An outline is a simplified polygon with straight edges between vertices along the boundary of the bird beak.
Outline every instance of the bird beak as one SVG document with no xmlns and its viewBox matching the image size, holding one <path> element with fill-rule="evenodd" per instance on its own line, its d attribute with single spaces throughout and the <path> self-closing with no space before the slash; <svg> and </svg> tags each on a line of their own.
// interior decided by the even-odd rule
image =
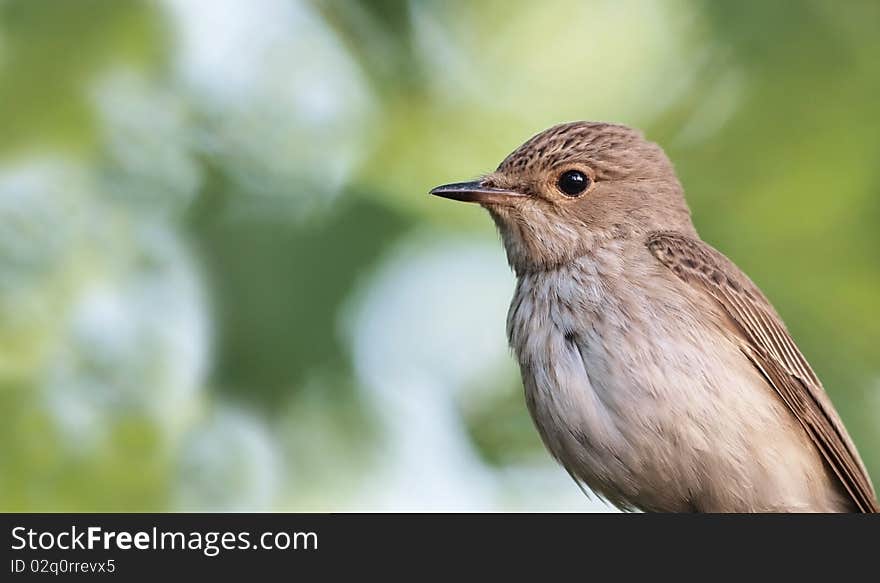
<svg viewBox="0 0 880 583">
<path fill-rule="evenodd" d="M 439 186 L 431 190 L 429 194 L 459 201 L 483 204 L 508 204 L 514 199 L 523 197 L 526 195 L 505 189 L 484 186 L 481 181 L 455 183 Z"/>
</svg>

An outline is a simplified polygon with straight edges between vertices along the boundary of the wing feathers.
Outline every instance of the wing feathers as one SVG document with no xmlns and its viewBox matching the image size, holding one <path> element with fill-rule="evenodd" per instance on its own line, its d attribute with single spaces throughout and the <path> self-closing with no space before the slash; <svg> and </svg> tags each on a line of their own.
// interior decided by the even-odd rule
<svg viewBox="0 0 880 583">
<path fill-rule="evenodd" d="M 675 232 L 656 232 L 648 238 L 647 245 L 652 254 L 682 280 L 708 294 L 717 301 L 736 325 L 743 341 L 743 351 L 797 419 L 857 507 L 863 512 L 880 512 L 873 489 L 861 459 L 816 375 L 796 346 L 778 315 L 760 291 L 736 266 L 720 253 L 702 241 Z"/>
</svg>

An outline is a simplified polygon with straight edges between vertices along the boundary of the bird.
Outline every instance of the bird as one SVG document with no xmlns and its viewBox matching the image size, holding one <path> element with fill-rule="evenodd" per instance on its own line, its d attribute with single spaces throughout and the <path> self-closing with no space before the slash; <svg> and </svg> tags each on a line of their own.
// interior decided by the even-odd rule
<svg viewBox="0 0 880 583">
<path fill-rule="evenodd" d="M 623 511 L 729 513 L 778 512 L 879 512 L 871 480 L 855 446 L 820 381 L 767 297 L 733 262 L 699 237 L 675 169 L 662 148 L 635 129 L 615 123 L 577 121 L 556 125 L 530 138 L 506 157 L 495 170 L 473 181 L 446 184 L 430 190 L 431 195 L 482 205 L 496 225 L 517 283 L 507 318 L 507 337 L 520 369 L 527 408 L 545 447 L 586 493 L 591 492 Z"/>
</svg>

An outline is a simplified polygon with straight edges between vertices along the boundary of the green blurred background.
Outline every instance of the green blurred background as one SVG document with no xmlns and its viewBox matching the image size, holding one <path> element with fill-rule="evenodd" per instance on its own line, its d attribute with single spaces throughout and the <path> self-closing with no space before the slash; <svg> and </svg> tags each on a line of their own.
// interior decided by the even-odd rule
<svg viewBox="0 0 880 583">
<path fill-rule="evenodd" d="M 4 0 L 0 13 L 0 511 L 315 510 L 603 510 L 603 503 L 587 499 L 543 451 L 527 416 L 516 369 L 505 345 L 504 318 L 513 283 L 491 221 L 479 209 L 428 198 L 429 187 L 487 172 L 524 139 L 557 122 L 578 119 L 618 121 L 643 128 L 675 161 L 703 237 L 737 261 L 774 301 L 835 402 L 876 480 L 880 478 L 880 175 L 880 4 L 873 2 L 547 1 L 538 3 L 407 1 Z"/>
</svg>

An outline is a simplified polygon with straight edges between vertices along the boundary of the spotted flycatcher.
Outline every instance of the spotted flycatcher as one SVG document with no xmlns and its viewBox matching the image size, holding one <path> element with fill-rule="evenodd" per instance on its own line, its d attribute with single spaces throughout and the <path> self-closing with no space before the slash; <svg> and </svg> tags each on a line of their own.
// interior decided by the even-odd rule
<svg viewBox="0 0 880 583">
<path fill-rule="evenodd" d="M 506 322 L 509 340 L 520 366 L 528 409 L 547 448 L 575 480 L 622 509 L 673 512 L 850 511 L 877 512 L 878 506 L 869 477 L 853 443 L 815 373 L 796 346 L 781 319 L 757 286 L 722 254 L 699 238 L 674 169 L 661 148 L 630 128 L 615 124 L 576 122 L 555 126 L 533 137 L 508 156 L 495 171 L 479 180 L 436 187 L 430 194 L 483 205 L 496 223 L 518 282 Z"/>
</svg>

